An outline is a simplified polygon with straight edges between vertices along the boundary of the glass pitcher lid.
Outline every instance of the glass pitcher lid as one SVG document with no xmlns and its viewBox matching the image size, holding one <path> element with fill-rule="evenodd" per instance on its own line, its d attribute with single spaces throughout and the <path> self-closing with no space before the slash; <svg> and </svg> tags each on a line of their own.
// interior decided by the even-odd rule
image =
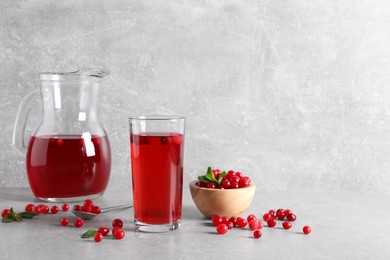
<svg viewBox="0 0 390 260">
<path fill-rule="evenodd" d="M 84 78 L 90 77 L 101 78 L 110 74 L 110 70 L 102 68 L 104 69 L 82 69 L 77 71 L 71 72 L 46 72 L 40 73 L 40 79 L 46 81 L 70 80 L 74 80 Z"/>
</svg>

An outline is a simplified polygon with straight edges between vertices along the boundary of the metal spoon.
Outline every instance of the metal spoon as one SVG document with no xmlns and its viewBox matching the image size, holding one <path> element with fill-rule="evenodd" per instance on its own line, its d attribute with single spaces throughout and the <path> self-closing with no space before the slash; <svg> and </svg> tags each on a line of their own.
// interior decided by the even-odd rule
<svg viewBox="0 0 390 260">
<path fill-rule="evenodd" d="M 121 205 L 104 208 L 102 208 L 100 214 L 91 213 L 91 212 L 78 211 L 72 210 L 72 213 L 78 217 L 83 219 L 86 220 L 92 219 L 97 216 L 103 213 L 119 209 L 124 209 L 133 207 L 133 205 L 129 204 L 125 204 L 127 205 Z"/>
</svg>

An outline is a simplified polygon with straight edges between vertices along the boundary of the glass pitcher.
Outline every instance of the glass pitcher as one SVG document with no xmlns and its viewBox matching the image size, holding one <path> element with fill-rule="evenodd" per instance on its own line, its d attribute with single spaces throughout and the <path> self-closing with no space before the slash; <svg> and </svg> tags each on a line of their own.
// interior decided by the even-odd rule
<svg viewBox="0 0 390 260">
<path fill-rule="evenodd" d="M 65 73 L 40 73 L 41 84 L 40 91 L 33 91 L 24 98 L 19 108 L 15 124 L 13 136 L 13 144 L 20 150 L 26 153 L 26 167 L 29 184 L 34 195 L 41 200 L 55 202 L 61 202 L 78 201 L 88 199 L 96 199 L 103 194 L 109 181 L 111 165 L 111 154 L 109 141 L 105 131 L 98 121 L 97 108 L 99 85 L 103 77 L 110 73 L 106 70 L 91 69 Z M 31 106 L 36 100 L 39 93 L 43 102 L 43 113 L 41 122 L 33 131 L 30 137 L 28 146 L 25 145 L 24 137 L 26 123 Z"/>
</svg>

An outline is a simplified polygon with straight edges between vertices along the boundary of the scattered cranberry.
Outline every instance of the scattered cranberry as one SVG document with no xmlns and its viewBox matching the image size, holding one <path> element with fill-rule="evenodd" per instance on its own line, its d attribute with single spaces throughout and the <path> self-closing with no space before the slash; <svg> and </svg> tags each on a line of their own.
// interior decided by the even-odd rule
<svg viewBox="0 0 390 260">
<path fill-rule="evenodd" d="M 125 234 L 125 232 L 121 229 L 120 228 L 115 232 L 114 237 L 115 239 L 119 240 L 124 238 Z"/>
<path fill-rule="evenodd" d="M 50 208 L 46 205 L 45 205 L 41 207 L 41 212 L 44 214 L 48 214 L 50 210 Z"/>
<path fill-rule="evenodd" d="M 230 222 L 230 221 L 226 224 L 228 227 L 228 229 L 233 229 L 234 227 L 234 226 L 233 222 Z"/>
<path fill-rule="evenodd" d="M 238 219 L 237 217 L 237 226 L 241 228 L 245 228 L 247 225 L 247 220 L 244 218 L 239 217 Z"/>
<path fill-rule="evenodd" d="M 90 213 L 92 209 L 90 206 L 85 205 L 81 207 L 81 211 L 85 212 Z"/>
<path fill-rule="evenodd" d="M 38 206 L 34 208 L 34 212 L 38 215 L 41 214 L 42 210 L 42 207 Z"/>
<path fill-rule="evenodd" d="M 212 217 L 212 221 L 215 226 L 217 226 L 222 223 L 222 219 L 219 215 L 215 215 Z"/>
<path fill-rule="evenodd" d="M 277 212 L 277 219 L 282 220 L 286 219 L 285 218 L 285 215 L 283 211 L 284 210 Z"/>
<path fill-rule="evenodd" d="M 287 230 L 291 228 L 292 226 L 293 225 L 289 222 L 283 222 L 282 224 L 283 228 Z"/>
<path fill-rule="evenodd" d="M 306 234 L 306 235 L 311 233 L 311 228 L 308 226 L 304 226 L 303 229 L 303 233 Z"/>
<path fill-rule="evenodd" d="M 82 207 L 81 205 L 74 205 L 73 208 L 74 211 L 81 211 Z"/>
<path fill-rule="evenodd" d="M 216 228 L 217 233 L 220 234 L 226 234 L 228 230 L 228 226 L 225 224 L 219 224 Z"/>
<path fill-rule="evenodd" d="M 259 230 L 255 230 L 253 233 L 253 235 L 255 239 L 259 239 L 262 235 L 261 231 Z"/>
<path fill-rule="evenodd" d="M 60 224 L 63 226 L 67 226 L 69 223 L 69 222 L 68 218 L 63 218 L 60 220 Z"/>
<path fill-rule="evenodd" d="M 268 213 L 265 213 L 263 216 L 263 220 L 265 221 L 269 221 L 267 220 L 272 216 Z"/>
<path fill-rule="evenodd" d="M 59 211 L 59 207 L 54 205 L 54 206 L 51 207 L 51 213 L 53 214 L 57 214 Z"/>
<path fill-rule="evenodd" d="M 61 207 L 64 212 L 65 212 L 69 210 L 69 205 L 67 204 L 63 204 Z"/>
<path fill-rule="evenodd" d="M 117 227 L 122 228 L 123 226 L 123 221 L 120 219 L 114 219 L 112 223 L 113 228 L 114 227 Z"/>
<path fill-rule="evenodd" d="M 99 232 L 97 232 L 94 236 L 94 241 L 97 242 L 101 242 L 103 239 L 103 234 Z"/>
<path fill-rule="evenodd" d="M 1 213 L 1 217 L 4 217 L 10 214 L 11 213 L 9 209 L 3 209 Z"/>
<path fill-rule="evenodd" d="M 269 210 L 268 214 L 269 212 L 269 214 L 272 218 L 276 218 L 276 214 L 275 210 Z"/>
<path fill-rule="evenodd" d="M 228 221 L 233 223 L 233 226 L 236 227 L 237 225 L 237 219 L 235 217 L 231 217 L 231 219 L 230 217 Z"/>
<path fill-rule="evenodd" d="M 293 212 L 289 209 L 285 209 L 283 212 L 286 217 L 288 217 L 286 216 L 290 214 Z"/>
<path fill-rule="evenodd" d="M 112 235 L 115 236 L 115 233 L 119 230 L 121 230 L 121 228 L 119 227 L 113 227 L 112 231 Z"/>
<path fill-rule="evenodd" d="M 276 219 L 271 217 L 271 218 L 268 219 L 267 223 L 268 227 L 275 227 L 276 225 Z"/>
<path fill-rule="evenodd" d="M 257 217 L 253 214 L 251 214 L 247 216 L 247 219 L 248 223 L 252 221 L 253 220 L 257 221 Z"/>
<path fill-rule="evenodd" d="M 296 215 L 291 213 L 287 215 L 287 220 L 290 221 L 295 221 L 296 219 Z"/>
<path fill-rule="evenodd" d="M 248 222 L 249 229 L 253 230 L 253 231 L 257 229 L 258 229 L 258 222 L 256 220 L 252 220 Z"/>
<path fill-rule="evenodd" d="M 263 222 L 259 221 L 257 223 L 257 227 L 258 229 L 262 229 L 264 226 Z"/>
<path fill-rule="evenodd" d="M 105 227 L 100 227 L 98 230 L 98 232 L 102 234 L 104 236 L 105 236 L 109 233 L 109 229 Z"/>
<path fill-rule="evenodd" d="M 80 218 L 76 218 L 74 221 L 74 226 L 78 228 L 82 227 L 84 223 L 84 221 Z"/>
<path fill-rule="evenodd" d="M 28 212 L 33 212 L 35 207 L 34 205 L 30 203 L 31 204 L 27 204 L 25 207 L 25 211 Z"/>
</svg>

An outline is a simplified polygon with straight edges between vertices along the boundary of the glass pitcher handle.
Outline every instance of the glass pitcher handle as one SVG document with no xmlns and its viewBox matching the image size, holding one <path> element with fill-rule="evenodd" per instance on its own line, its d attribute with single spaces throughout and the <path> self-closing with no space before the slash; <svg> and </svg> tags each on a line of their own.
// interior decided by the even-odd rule
<svg viewBox="0 0 390 260">
<path fill-rule="evenodd" d="M 25 129 L 27 121 L 28 115 L 31 109 L 31 105 L 36 101 L 40 94 L 39 90 L 34 90 L 29 93 L 23 98 L 18 110 L 15 123 L 13 134 L 13 144 L 17 151 L 25 155 L 27 151 L 27 145 L 25 144 L 25 140 L 24 136 L 25 134 Z"/>
</svg>

